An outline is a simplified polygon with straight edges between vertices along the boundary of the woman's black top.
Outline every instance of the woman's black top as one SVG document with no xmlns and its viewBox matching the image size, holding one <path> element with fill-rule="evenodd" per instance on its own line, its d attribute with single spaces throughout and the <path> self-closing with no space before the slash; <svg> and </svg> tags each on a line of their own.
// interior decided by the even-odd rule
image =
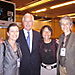
<svg viewBox="0 0 75 75">
<path fill-rule="evenodd" d="M 52 39 L 50 43 L 44 43 L 42 40 L 40 47 L 40 51 L 41 59 L 43 63 L 49 65 L 55 63 L 56 63 L 56 57 L 57 49 L 58 43 L 57 45 L 56 40 Z"/>
</svg>

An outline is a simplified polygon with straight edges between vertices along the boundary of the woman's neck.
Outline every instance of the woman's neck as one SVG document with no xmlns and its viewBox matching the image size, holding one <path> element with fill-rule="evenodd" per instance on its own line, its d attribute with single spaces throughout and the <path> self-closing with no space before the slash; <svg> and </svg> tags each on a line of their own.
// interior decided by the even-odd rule
<svg viewBox="0 0 75 75">
<path fill-rule="evenodd" d="M 12 40 L 8 39 L 9 44 L 10 44 L 14 51 L 18 50 L 17 49 L 16 42 Z"/>
<path fill-rule="evenodd" d="M 13 49 L 16 47 L 16 42 L 13 40 L 8 39 L 9 44 L 10 44 Z"/>
<path fill-rule="evenodd" d="M 51 41 L 51 39 L 46 39 L 48 40 L 44 39 L 44 43 L 50 43 Z"/>
<path fill-rule="evenodd" d="M 15 41 L 8 39 L 8 42 L 13 45 L 15 44 Z"/>
</svg>

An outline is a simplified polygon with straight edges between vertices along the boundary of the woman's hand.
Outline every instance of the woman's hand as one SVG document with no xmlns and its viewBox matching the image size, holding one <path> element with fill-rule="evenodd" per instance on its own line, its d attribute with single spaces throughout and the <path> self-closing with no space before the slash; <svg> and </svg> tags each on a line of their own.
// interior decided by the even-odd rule
<svg viewBox="0 0 75 75">
<path fill-rule="evenodd" d="M 0 44 L 4 43 L 4 41 L 2 37 L 0 37 Z"/>
</svg>

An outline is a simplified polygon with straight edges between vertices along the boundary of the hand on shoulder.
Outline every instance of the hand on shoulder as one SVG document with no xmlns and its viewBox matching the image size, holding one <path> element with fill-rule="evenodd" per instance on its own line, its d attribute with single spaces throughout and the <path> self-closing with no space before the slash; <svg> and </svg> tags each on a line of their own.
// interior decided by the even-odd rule
<svg viewBox="0 0 75 75">
<path fill-rule="evenodd" d="M 2 37 L 0 37 L 0 44 L 4 43 L 4 41 Z"/>
</svg>

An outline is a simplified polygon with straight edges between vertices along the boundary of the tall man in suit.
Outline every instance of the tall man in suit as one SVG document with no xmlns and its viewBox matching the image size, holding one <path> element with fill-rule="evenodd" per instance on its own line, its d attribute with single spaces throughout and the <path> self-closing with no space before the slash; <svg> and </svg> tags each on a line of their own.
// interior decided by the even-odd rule
<svg viewBox="0 0 75 75">
<path fill-rule="evenodd" d="M 23 16 L 22 21 L 22 23 L 24 28 L 21 30 L 20 31 L 20 35 L 17 41 L 19 42 L 22 52 L 23 55 L 21 61 L 20 71 L 20 75 L 40 75 L 40 59 L 39 50 L 40 36 L 39 32 L 33 30 L 32 28 L 34 20 L 34 19 L 33 15 L 32 15 L 28 13 L 27 13 Z M 29 37 L 29 45 L 27 40 L 28 39 L 28 35 Z"/>
<path fill-rule="evenodd" d="M 71 18 L 67 16 L 63 17 L 60 19 L 60 25 L 63 32 L 64 32 L 61 36 L 59 40 L 59 45 L 57 55 L 57 65 L 58 63 L 57 68 L 58 66 L 57 72 L 58 74 L 56 75 L 75 75 L 75 33 L 73 32 L 71 32 L 71 28 L 73 24 L 73 22 Z"/>
</svg>

